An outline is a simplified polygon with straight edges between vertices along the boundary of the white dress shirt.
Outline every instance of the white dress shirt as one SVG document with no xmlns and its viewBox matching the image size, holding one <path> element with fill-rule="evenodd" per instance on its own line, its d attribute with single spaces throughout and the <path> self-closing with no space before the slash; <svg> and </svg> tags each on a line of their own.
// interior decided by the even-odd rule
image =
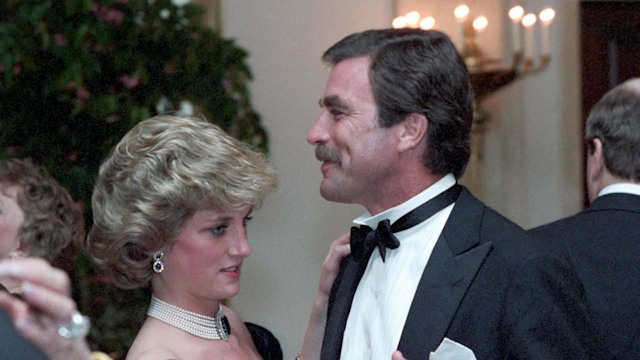
<svg viewBox="0 0 640 360">
<path fill-rule="evenodd" d="M 401 244 L 399 248 L 393 250 L 387 249 L 385 263 L 376 248 L 370 258 L 366 269 L 355 293 L 353 301 L 343 337 L 341 359 L 374 359 L 389 360 L 393 351 L 397 349 L 404 325 L 418 284 L 435 245 L 453 208 L 453 203 L 418 225 L 395 234 Z M 455 176 L 448 174 L 436 183 L 404 203 L 374 216 L 367 212 L 353 221 L 357 225 L 366 225 L 375 230 L 379 221 L 389 219 L 392 224 L 402 216 L 456 184 Z"/>
</svg>

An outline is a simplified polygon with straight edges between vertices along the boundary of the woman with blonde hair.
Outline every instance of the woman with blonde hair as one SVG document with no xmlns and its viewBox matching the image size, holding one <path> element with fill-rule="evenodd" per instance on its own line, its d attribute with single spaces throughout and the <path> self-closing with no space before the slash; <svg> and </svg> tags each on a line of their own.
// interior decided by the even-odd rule
<svg viewBox="0 0 640 360">
<path fill-rule="evenodd" d="M 128 354 L 127 359 L 179 358 L 183 359 L 244 358 L 258 358 L 257 351 L 243 322 L 231 309 L 223 305 L 222 301 L 237 294 L 243 261 L 252 253 L 246 235 L 246 226 L 254 209 L 260 206 L 267 193 L 276 187 L 275 172 L 264 156 L 204 119 L 169 116 L 158 116 L 139 123 L 125 135 L 101 167 L 92 198 L 94 224 L 88 237 L 88 251 L 97 263 L 108 270 L 116 285 L 129 290 L 151 285 L 152 295 L 147 317 Z"/>
<path fill-rule="evenodd" d="M 276 187 L 275 173 L 263 154 L 254 151 L 204 119 L 169 116 L 157 116 L 140 123 L 127 133 L 102 165 L 92 199 L 94 223 L 86 246 L 93 258 L 111 274 L 116 285 L 129 289 L 151 286 L 152 297 L 147 317 L 127 355 L 128 359 L 282 359 L 282 353 L 276 340 L 277 349 L 270 348 L 253 330 L 251 334 L 243 321 L 222 302 L 238 293 L 242 262 L 252 253 L 245 232 L 252 211 L 260 206 L 265 196 Z M 6 315 L 9 315 L 17 330 L 49 359 L 107 359 L 103 353 L 90 353 L 84 338 L 88 330 L 88 323 L 70 296 L 70 281 L 66 272 L 53 268 L 43 259 L 0 260 L 0 279 L 28 283 L 21 299 L 0 293 L 0 327 L 8 327 Z M 338 272 L 340 260 L 350 252 L 349 238 L 346 234 L 333 242 L 323 265 L 318 291 L 314 301 L 300 358 L 308 360 L 318 359 L 325 325 L 329 290 Z M 0 349 L 0 358 L 16 347 L 18 342 Z"/>
</svg>

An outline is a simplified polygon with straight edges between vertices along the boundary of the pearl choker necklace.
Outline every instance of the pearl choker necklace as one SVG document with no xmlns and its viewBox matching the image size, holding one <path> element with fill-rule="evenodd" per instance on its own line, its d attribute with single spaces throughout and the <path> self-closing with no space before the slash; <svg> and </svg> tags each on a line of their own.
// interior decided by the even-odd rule
<svg viewBox="0 0 640 360">
<path fill-rule="evenodd" d="M 158 299 L 152 295 L 147 315 L 153 317 L 188 333 L 205 339 L 216 340 L 222 339 L 227 340 L 231 332 L 230 326 L 228 321 L 222 310 L 221 305 L 215 317 L 211 317 L 195 313 L 170 304 Z"/>
</svg>

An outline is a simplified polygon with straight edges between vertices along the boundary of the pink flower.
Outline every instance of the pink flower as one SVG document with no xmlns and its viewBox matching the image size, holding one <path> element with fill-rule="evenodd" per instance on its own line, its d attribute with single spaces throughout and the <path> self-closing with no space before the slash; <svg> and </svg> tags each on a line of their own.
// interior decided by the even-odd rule
<svg viewBox="0 0 640 360">
<path fill-rule="evenodd" d="M 89 98 L 90 96 L 90 92 L 84 87 L 78 87 L 76 90 L 76 98 L 80 100 L 85 100 Z"/>
<path fill-rule="evenodd" d="M 14 75 L 17 75 L 21 73 L 22 68 L 20 64 L 16 64 L 15 66 L 14 64 L 13 71 Z"/>
<path fill-rule="evenodd" d="M 113 123 L 117 122 L 120 118 L 118 115 L 114 114 L 110 115 L 106 118 L 107 123 Z"/>
<path fill-rule="evenodd" d="M 165 64 L 163 68 L 163 72 L 167 74 L 173 74 L 175 72 L 175 68 L 174 65 L 170 64 Z"/>
<path fill-rule="evenodd" d="M 223 86 L 226 91 L 231 91 L 233 88 L 233 83 L 230 79 L 226 78 L 223 81 Z"/>
<path fill-rule="evenodd" d="M 78 154 L 76 152 L 72 152 L 67 155 L 67 159 L 71 162 L 75 162 L 78 158 Z"/>
<path fill-rule="evenodd" d="M 101 7 L 95 3 L 91 7 L 91 9 L 96 15 L 99 19 L 108 24 L 113 25 L 119 25 L 123 22 L 124 18 L 124 13 L 119 10 L 111 8 L 105 7 Z"/>
<path fill-rule="evenodd" d="M 136 75 L 132 76 L 126 75 L 122 75 L 119 79 L 127 89 L 131 89 L 136 87 L 140 84 L 140 80 L 139 76 Z"/>
<path fill-rule="evenodd" d="M 18 147 L 14 146 L 10 146 L 6 148 L 6 153 L 9 154 L 14 154 L 18 151 Z"/>
<path fill-rule="evenodd" d="M 118 10 L 114 9 L 108 9 L 104 12 L 103 19 L 104 21 L 109 24 L 114 25 L 119 25 L 123 22 L 124 18 L 124 13 Z"/>
<path fill-rule="evenodd" d="M 59 33 L 56 33 L 53 35 L 54 43 L 57 45 L 61 47 L 66 47 L 68 43 L 67 39 L 63 35 Z"/>
</svg>

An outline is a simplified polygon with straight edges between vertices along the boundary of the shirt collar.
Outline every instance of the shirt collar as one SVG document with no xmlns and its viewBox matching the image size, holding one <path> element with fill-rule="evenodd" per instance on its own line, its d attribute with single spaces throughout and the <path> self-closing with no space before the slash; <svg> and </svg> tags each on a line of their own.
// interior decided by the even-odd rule
<svg viewBox="0 0 640 360">
<path fill-rule="evenodd" d="M 612 184 L 605 187 L 599 192 L 598 197 L 613 193 L 627 193 L 631 194 L 640 195 L 640 184 L 626 183 L 615 183 L 617 184 Z"/>
<path fill-rule="evenodd" d="M 401 204 L 386 210 L 374 216 L 371 215 L 369 211 L 367 211 L 352 222 L 357 225 L 365 225 L 371 227 L 372 229 L 376 229 L 379 222 L 385 219 L 389 219 L 392 225 L 397 220 L 412 210 L 443 192 L 456 184 L 456 180 L 453 174 L 450 173 L 445 176 L 429 187 L 410 199 Z"/>
</svg>

